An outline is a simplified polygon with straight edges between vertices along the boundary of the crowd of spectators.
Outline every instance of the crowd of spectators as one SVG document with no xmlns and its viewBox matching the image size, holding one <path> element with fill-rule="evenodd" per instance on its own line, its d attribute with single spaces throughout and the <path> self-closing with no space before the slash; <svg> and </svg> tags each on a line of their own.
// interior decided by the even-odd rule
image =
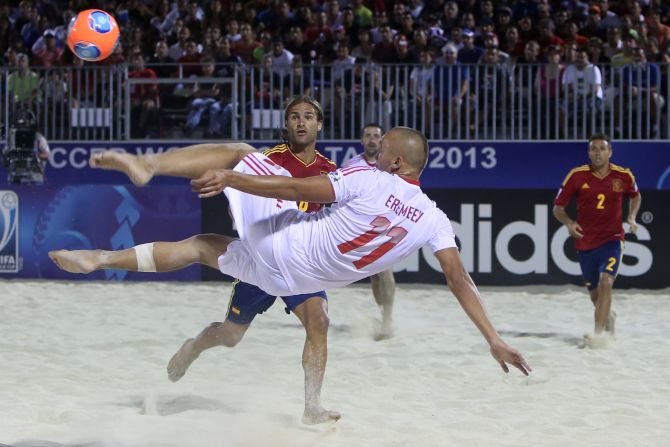
<svg viewBox="0 0 670 447">
<path fill-rule="evenodd" d="M 20 83 L 21 94 L 30 96 L 30 86 L 35 84 L 34 73 L 24 67 L 26 60 L 30 66 L 47 68 L 83 64 L 63 49 L 67 26 L 76 11 L 96 7 L 114 14 L 122 30 L 121 41 L 113 55 L 99 64 L 112 65 L 128 63 L 133 77 L 230 76 L 235 65 L 266 67 L 265 79 L 258 79 L 255 94 L 274 102 L 277 92 L 267 88 L 288 75 L 292 81 L 305 73 L 303 67 L 312 64 L 331 66 L 333 80 L 353 77 L 356 64 L 413 64 L 412 85 L 420 111 L 426 107 L 426 98 L 433 93 L 427 85 L 439 76 L 436 70 L 458 71 L 458 83 L 441 92 L 453 109 L 468 100 L 478 104 L 487 96 L 479 93 L 475 99 L 464 83 L 469 73 L 450 65 L 477 64 L 501 67 L 484 75 L 481 89 L 493 84 L 504 85 L 510 65 L 542 64 L 541 70 L 534 69 L 526 84 L 535 87 L 544 101 L 550 104 L 559 88 L 570 88 L 568 97 L 584 94 L 593 108 L 613 100 L 606 75 L 597 65 L 621 67 L 638 63 L 650 65 L 651 74 L 629 71 L 621 77 L 653 103 L 653 113 L 663 113 L 667 68 L 670 57 L 670 3 L 662 0 L 590 0 L 395 0 L 175 0 L 105 0 L 96 2 L 84 0 L 11 0 L 0 5 L 0 63 L 17 72 L 13 82 L 33 74 Z M 224 114 L 226 90 L 204 83 L 182 92 L 191 108 L 184 126 L 187 132 L 198 126 L 205 111 L 218 119 Z M 140 122 L 151 122 L 151 115 L 160 105 L 165 85 L 134 89 L 133 102 L 140 114 Z M 219 123 L 210 123 L 208 131 L 217 135 L 221 129 Z M 300 81 L 304 94 L 311 88 Z M 495 76 L 500 82 L 487 82 Z"/>
</svg>

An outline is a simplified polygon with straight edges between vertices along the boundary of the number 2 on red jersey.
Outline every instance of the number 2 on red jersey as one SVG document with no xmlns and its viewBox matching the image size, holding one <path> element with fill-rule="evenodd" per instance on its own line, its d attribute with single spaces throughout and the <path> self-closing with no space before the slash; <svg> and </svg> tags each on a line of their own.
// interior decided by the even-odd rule
<svg viewBox="0 0 670 447">
<path fill-rule="evenodd" d="M 339 244 L 338 249 L 340 253 L 344 254 L 364 246 L 374 239 L 382 235 L 390 237 L 389 241 L 385 242 L 368 254 L 353 262 L 354 265 L 358 270 L 374 262 L 389 251 L 395 246 L 407 235 L 408 231 L 404 228 L 399 226 L 389 227 L 391 222 L 386 218 L 382 216 L 377 216 L 370 224 L 372 229 L 358 236 L 350 241 Z"/>
</svg>

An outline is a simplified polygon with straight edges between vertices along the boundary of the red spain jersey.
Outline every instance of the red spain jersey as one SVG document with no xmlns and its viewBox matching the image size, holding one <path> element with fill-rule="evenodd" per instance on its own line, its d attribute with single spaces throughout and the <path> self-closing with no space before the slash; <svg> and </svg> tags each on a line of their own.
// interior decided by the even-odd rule
<svg viewBox="0 0 670 447">
<path fill-rule="evenodd" d="M 554 201 L 555 205 L 566 207 L 576 195 L 577 211 L 577 217 L 576 222 L 581 226 L 584 236 L 580 239 L 574 239 L 577 250 L 590 250 L 612 240 L 624 240 L 624 233 L 622 222 L 622 204 L 624 196 L 631 198 L 637 196 L 639 192 L 632 172 L 627 169 L 610 163 L 610 172 L 602 178 L 596 176 L 588 165 L 584 165 L 571 170 L 564 181 Z"/>
<path fill-rule="evenodd" d="M 316 151 L 316 157 L 311 163 L 307 164 L 300 159 L 292 152 L 287 144 L 279 144 L 263 152 L 263 154 L 270 158 L 274 162 L 288 170 L 293 177 L 302 178 L 325 174 L 336 171 L 336 164 L 329 159 Z M 310 212 L 318 211 L 324 205 L 317 203 L 298 202 L 298 208 L 303 211 Z"/>
</svg>

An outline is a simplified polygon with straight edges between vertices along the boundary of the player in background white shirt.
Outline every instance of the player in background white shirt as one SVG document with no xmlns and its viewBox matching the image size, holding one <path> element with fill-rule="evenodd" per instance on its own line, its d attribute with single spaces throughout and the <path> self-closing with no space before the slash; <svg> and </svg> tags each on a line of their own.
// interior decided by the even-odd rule
<svg viewBox="0 0 670 447">
<path fill-rule="evenodd" d="M 214 170 L 191 182 L 200 197 L 210 197 L 226 190 L 238 227 L 243 226 L 239 239 L 220 235 L 199 235 L 180 242 L 156 242 L 118 251 L 84 250 L 73 251 L 61 250 L 49 252 L 50 257 L 60 268 L 75 273 L 86 273 L 101 269 L 119 269 L 143 271 L 167 271 L 182 268 L 197 262 L 212 267 L 224 267 L 229 274 L 256 272 L 254 283 L 272 293 L 296 293 L 301 290 L 321 290 L 328 286 L 342 286 L 385 269 L 423 245 L 429 245 L 438 259 L 450 288 L 464 310 L 488 342 L 491 354 L 506 373 L 509 363 L 527 375 L 531 369 L 521 354 L 503 341 L 488 318 L 477 289 L 461 261 L 449 220 L 421 191 L 417 181 L 428 160 L 428 143 L 420 132 L 407 128 L 394 128 L 383 137 L 376 168 L 352 168 L 339 170 L 331 175 L 299 179 L 284 175 L 263 175 L 284 170 L 262 156 L 248 154 L 235 170 Z M 291 202 L 302 201 L 327 203 L 339 201 L 337 205 L 317 213 L 301 215 Z M 304 258 L 310 256 L 312 244 L 318 245 L 318 260 Z M 297 266 L 310 269 L 306 272 L 291 271 Z M 370 185 L 380 188 L 371 193 Z"/>
<path fill-rule="evenodd" d="M 370 280 L 374 298 L 382 313 L 382 320 L 380 329 L 374 339 L 379 340 L 388 338 L 392 336 L 392 318 L 395 295 L 395 280 L 392 268 L 370 276 Z M 382 127 L 375 123 L 369 123 L 363 127 L 361 137 L 361 143 L 363 147 L 363 152 L 344 162 L 342 167 L 362 166 L 363 167 L 375 167 L 377 156 L 380 146 L 383 133 Z"/>
</svg>

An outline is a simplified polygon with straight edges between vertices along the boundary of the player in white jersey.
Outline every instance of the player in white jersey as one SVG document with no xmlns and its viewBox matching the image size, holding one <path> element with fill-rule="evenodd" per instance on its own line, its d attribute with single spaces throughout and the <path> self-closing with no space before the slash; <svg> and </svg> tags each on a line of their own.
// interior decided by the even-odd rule
<svg viewBox="0 0 670 447">
<path fill-rule="evenodd" d="M 50 256 L 58 266 L 70 272 L 83 273 L 106 268 L 146 271 L 170 271 L 197 262 L 214 267 L 218 266 L 223 272 L 253 283 L 269 293 L 281 295 L 343 286 L 385 269 L 427 244 L 433 250 L 445 274 L 449 286 L 463 308 L 490 345 L 490 352 L 506 373 L 510 363 L 525 374 L 531 370 L 522 355 L 504 342 L 488 319 L 476 287 L 462 264 L 449 220 L 420 189 L 418 179 L 428 159 L 428 142 L 420 132 L 407 128 L 394 128 L 384 136 L 375 169 L 366 167 L 345 168 L 328 175 L 297 179 L 262 155 L 248 154 L 234 170 L 209 171 L 199 179 L 192 181 L 193 188 L 203 198 L 221 193 L 225 188 L 240 235 L 239 239 L 218 235 L 201 235 L 179 242 L 157 242 L 117 251 L 83 250 L 50 252 Z M 337 204 L 313 214 L 300 213 L 292 203 L 300 200 Z"/>
<path fill-rule="evenodd" d="M 391 337 L 392 333 L 392 318 L 395 293 L 395 280 L 392 268 L 371 276 L 370 280 L 374 298 L 382 313 L 382 320 L 380 329 L 374 339 L 381 340 Z M 351 167 L 355 166 L 370 167 L 375 167 L 383 133 L 382 127 L 375 123 L 369 123 L 363 127 L 361 135 L 361 143 L 363 147 L 363 151 L 342 164 L 342 167 Z"/>
</svg>

